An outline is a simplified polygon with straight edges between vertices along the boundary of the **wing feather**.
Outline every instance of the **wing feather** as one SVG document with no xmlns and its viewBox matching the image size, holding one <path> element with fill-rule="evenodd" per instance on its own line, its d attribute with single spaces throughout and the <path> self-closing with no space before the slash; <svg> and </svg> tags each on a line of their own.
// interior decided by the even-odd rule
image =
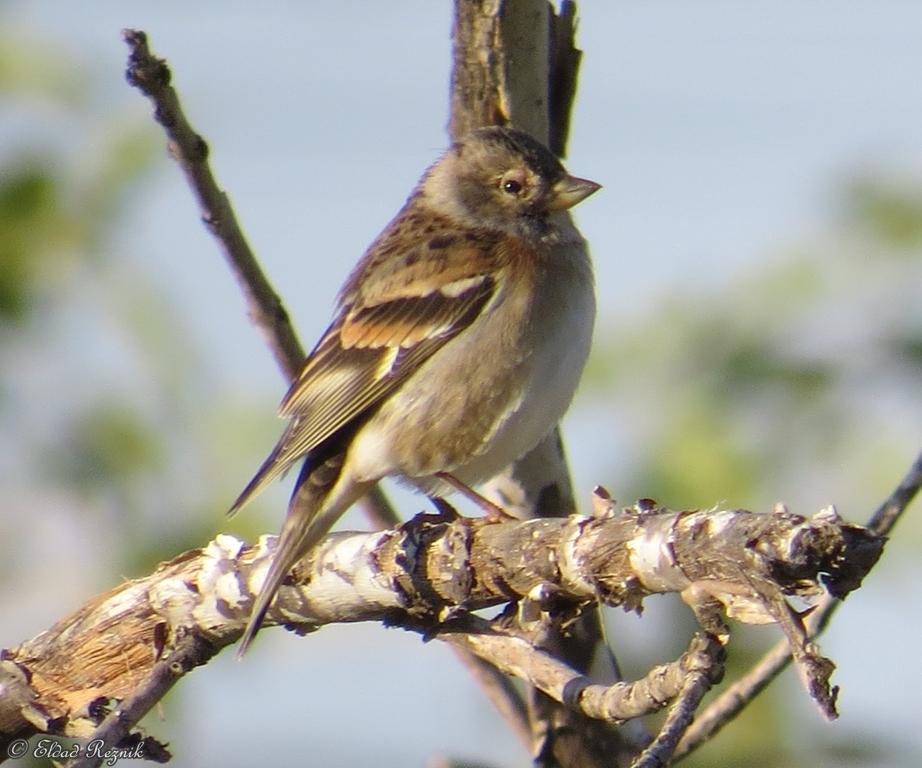
<svg viewBox="0 0 922 768">
<path fill-rule="evenodd" d="M 231 509 L 236 511 L 261 489 L 326 440 L 380 403 L 451 339 L 471 325 L 489 303 L 497 288 L 497 266 L 489 249 L 475 246 L 460 234 L 451 238 L 449 247 L 440 246 L 436 257 L 419 252 L 426 248 L 425 242 L 403 257 L 396 256 L 377 265 L 382 274 L 362 281 L 373 289 L 346 294 L 338 315 L 308 357 L 301 373 L 280 404 L 279 413 L 291 421 L 276 446 Z"/>
<path fill-rule="evenodd" d="M 424 362 L 448 341 L 470 325 L 494 293 L 494 280 L 486 279 L 456 298 L 450 299 L 436 296 L 400 300 L 359 312 L 351 312 L 342 322 L 331 327 L 323 353 L 293 387 L 280 407 L 280 415 L 292 418 L 304 417 L 298 428 L 301 449 L 318 444 L 346 423 L 395 389 Z"/>
</svg>

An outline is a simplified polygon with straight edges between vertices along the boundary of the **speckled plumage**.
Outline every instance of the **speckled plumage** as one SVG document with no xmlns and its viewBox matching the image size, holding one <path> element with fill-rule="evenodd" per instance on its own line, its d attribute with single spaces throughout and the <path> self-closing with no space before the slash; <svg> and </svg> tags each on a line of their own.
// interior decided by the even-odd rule
<svg viewBox="0 0 922 768">
<path fill-rule="evenodd" d="M 368 249 L 341 289 L 335 319 L 312 351 L 279 408 L 290 422 L 279 442 L 233 506 L 234 512 L 276 477 L 303 461 L 276 553 L 241 644 L 241 653 L 252 640 L 275 593 L 290 568 L 322 538 L 340 515 L 382 477 L 395 476 L 435 496 L 448 490 L 436 473 L 449 473 L 467 485 L 486 480 L 532 448 L 559 420 L 571 399 L 588 352 L 595 307 L 590 263 L 584 242 L 564 211 L 598 189 L 595 183 L 571 177 L 549 151 L 526 134 L 509 129 L 487 127 L 456 143 L 428 170 L 399 213 Z"/>
</svg>

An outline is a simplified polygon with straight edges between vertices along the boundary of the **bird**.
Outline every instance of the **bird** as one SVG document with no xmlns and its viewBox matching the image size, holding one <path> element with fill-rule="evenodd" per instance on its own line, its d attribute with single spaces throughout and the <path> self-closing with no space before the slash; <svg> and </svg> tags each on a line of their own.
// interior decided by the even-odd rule
<svg viewBox="0 0 922 768">
<path fill-rule="evenodd" d="M 289 421 L 279 441 L 228 511 L 235 514 L 267 485 L 300 463 L 301 467 L 268 572 L 256 598 L 237 653 L 242 656 L 255 638 L 275 595 L 291 568 L 317 545 L 344 512 L 384 477 L 393 477 L 436 499 L 489 479 L 537 445 L 559 421 L 571 402 L 589 352 L 595 316 L 594 279 L 587 245 L 566 211 L 602 187 L 599 183 L 570 175 L 554 154 L 533 136 L 514 128 L 493 126 L 478 129 L 452 144 L 424 174 L 400 210 L 368 248 L 340 290 L 332 322 L 308 356 L 279 407 L 279 415 Z"/>
</svg>

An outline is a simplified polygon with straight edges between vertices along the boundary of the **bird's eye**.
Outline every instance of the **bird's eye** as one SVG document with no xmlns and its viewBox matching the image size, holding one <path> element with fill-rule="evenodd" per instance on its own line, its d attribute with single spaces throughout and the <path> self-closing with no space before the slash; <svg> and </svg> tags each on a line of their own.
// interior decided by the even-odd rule
<svg viewBox="0 0 922 768">
<path fill-rule="evenodd" d="M 518 195 L 522 190 L 522 183 L 514 179 L 507 179 L 502 184 L 503 191 L 511 195 Z"/>
</svg>

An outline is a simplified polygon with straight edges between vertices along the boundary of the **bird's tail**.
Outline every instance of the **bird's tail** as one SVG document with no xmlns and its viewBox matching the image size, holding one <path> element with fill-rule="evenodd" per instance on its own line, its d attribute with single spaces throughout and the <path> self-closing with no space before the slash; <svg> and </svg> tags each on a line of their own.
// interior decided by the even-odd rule
<svg viewBox="0 0 922 768">
<path fill-rule="evenodd" d="M 289 572 L 300 559 L 313 549 L 350 505 L 367 491 L 370 485 L 349 480 L 340 483 L 345 454 L 339 453 L 319 463 L 306 461 L 301 471 L 290 501 L 286 518 L 267 575 L 254 604 L 251 616 L 245 629 L 237 656 L 242 657 L 255 637 L 278 590 Z"/>
<path fill-rule="evenodd" d="M 286 432 L 256 473 L 234 502 L 226 514 L 228 518 L 233 516 L 248 503 L 254 497 L 274 480 L 288 471 L 300 456 L 284 455 L 285 442 L 288 434 L 287 430 Z"/>
</svg>

